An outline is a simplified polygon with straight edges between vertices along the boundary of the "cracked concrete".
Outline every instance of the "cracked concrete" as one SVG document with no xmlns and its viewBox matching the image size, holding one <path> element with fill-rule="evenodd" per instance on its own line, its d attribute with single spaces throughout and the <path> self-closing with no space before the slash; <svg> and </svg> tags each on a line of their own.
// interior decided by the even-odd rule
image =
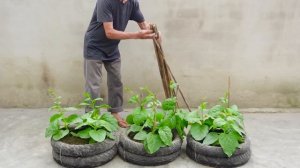
<svg viewBox="0 0 300 168">
<path fill-rule="evenodd" d="M 48 139 L 44 138 L 44 131 L 48 124 L 48 117 L 52 114 L 46 110 L 48 109 L 0 109 L 1 118 L 0 127 L 1 138 L 0 141 L 0 159 L 1 157 L 0 167 L 7 168 L 37 168 L 57 168 L 61 167 L 52 160 L 51 147 Z M 300 168 L 299 158 L 300 160 L 300 123 L 298 120 L 300 117 L 300 108 L 298 112 L 288 113 L 245 113 L 245 121 L 246 129 L 252 143 L 252 157 L 248 163 L 241 167 L 246 168 Z M 181 156 L 171 163 L 163 166 L 158 166 L 158 168 L 180 167 L 181 168 L 203 168 L 207 167 L 196 163 L 185 155 L 185 146 L 183 145 Z M 111 162 L 101 167 L 108 168 L 112 167 L 135 168 L 141 167 L 124 162 L 117 156 Z"/>
</svg>

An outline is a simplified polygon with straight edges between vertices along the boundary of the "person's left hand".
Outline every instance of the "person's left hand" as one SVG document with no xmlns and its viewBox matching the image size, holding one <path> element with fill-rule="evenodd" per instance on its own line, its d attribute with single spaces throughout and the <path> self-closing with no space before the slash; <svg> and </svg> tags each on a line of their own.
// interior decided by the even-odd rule
<svg viewBox="0 0 300 168">
<path fill-rule="evenodd" d="M 128 0 L 120 0 L 120 3 L 121 1 L 124 5 Z"/>
</svg>

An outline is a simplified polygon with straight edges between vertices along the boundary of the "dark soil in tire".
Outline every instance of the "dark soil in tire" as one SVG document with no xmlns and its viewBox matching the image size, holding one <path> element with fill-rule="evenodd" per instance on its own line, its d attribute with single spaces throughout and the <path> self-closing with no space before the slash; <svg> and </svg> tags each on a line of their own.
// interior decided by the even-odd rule
<svg viewBox="0 0 300 168">
<path fill-rule="evenodd" d="M 100 166 L 105 164 L 111 160 L 116 156 L 117 152 L 117 145 L 115 145 L 110 149 L 108 150 L 103 153 L 97 154 L 93 156 L 85 157 L 77 157 L 65 156 L 60 154 L 53 150 L 52 152 L 54 160 L 59 164 L 66 167 L 83 168 L 87 168 Z"/>
<path fill-rule="evenodd" d="M 225 155 L 221 147 L 208 146 L 196 141 L 189 135 L 187 137 L 187 145 L 186 152 L 189 157 L 195 161 L 199 163 L 211 166 L 218 167 L 233 167 L 242 165 L 248 162 L 251 156 L 250 143 L 250 141 L 247 137 L 244 143 L 240 145 L 240 148 L 236 150 L 236 151 L 232 156 L 228 158 L 226 154 Z"/>
</svg>

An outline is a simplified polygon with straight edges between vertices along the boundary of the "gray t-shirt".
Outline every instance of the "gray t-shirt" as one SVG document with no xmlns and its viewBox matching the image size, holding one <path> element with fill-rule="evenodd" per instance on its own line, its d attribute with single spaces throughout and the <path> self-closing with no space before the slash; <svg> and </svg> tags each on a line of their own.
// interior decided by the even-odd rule
<svg viewBox="0 0 300 168">
<path fill-rule="evenodd" d="M 129 20 L 133 20 L 139 23 L 144 21 L 144 17 L 139 8 L 139 4 L 138 0 L 129 0 L 124 4 L 118 0 L 97 0 L 97 3 L 89 26 L 87 31 L 85 35 L 84 44 L 84 57 L 87 59 L 94 59 L 98 60 L 109 61 L 114 60 L 120 57 L 118 46 L 120 40 L 113 40 L 106 37 L 105 31 L 103 26 L 103 22 L 113 22 L 113 28 L 120 31 L 124 31 L 127 25 Z"/>
</svg>

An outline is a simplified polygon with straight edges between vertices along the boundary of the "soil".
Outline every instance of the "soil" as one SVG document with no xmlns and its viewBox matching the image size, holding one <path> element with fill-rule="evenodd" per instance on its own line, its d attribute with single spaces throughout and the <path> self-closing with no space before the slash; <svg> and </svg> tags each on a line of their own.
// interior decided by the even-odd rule
<svg viewBox="0 0 300 168">
<path fill-rule="evenodd" d="M 80 145 L 89 144 L 89 141 L 86 139 L 82 139 L 77 137 L 71 136 L 67 136 L 62 139 L 61 140 L 62 142 L 73 145 Z"/>
</svg>

